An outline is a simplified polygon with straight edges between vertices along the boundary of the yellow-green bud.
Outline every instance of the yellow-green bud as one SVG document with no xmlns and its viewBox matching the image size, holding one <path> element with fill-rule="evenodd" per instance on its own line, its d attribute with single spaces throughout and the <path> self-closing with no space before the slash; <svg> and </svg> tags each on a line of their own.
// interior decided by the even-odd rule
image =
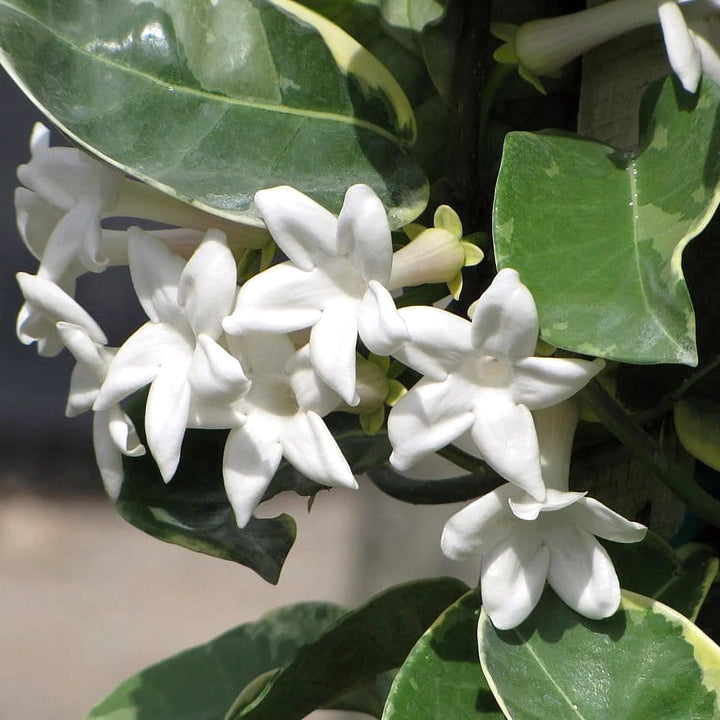
<svg viewBox="0 0 720 720">
<path fill-rule="evenodd" d="M 412 239 L 409 244 L 394 253 L 389 290 L 428 284 L 447 283 L 453 295 L 458 297 L 462 286 L 461 267 L 478 264 L 483 256 L 482 250 L 473 244 L 462 240 L 462 225 L 458 216 L 449 206 L 443 205 L 436 210 L 434 218 L 434 227 L 426 229 L 416 225 L 408 226 L 405 230 Z"/>
</svg>

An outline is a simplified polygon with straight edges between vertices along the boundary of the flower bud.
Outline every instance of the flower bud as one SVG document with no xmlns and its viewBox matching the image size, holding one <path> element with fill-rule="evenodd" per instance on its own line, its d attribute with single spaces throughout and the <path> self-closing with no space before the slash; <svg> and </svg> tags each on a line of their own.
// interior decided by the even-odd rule
<svg viewBox="0 0 720 720">
<path fill-rule="evenodd" d="M 657 23 L 658 0 L 612 0 L 601 5 L 563 16 L 530 21 L 518 27 L 507 25 L 495 25 L 492 30 L 494 35 L 507 42 L 495 52 L 495 59 L 502 63 L 517 64 L 522 77 L 544 92 L 536 76 L 555 76 L 563 66 L 592 49 L 620 35 L 637 28 Z"/>
<path fill-rule="evenodd" d="M 473 244 L 462 240 L 462 225 L 458 216 L 449 206 L 441 205 L 437 210 L 434 217 L 434 227 L 425 229 L 415 225 L 406 227 L 406 231 L 412 238 L 410 243 L 394 253 L 389 289 L 395 289 L 426 284 L 447 283 L 454 296 L 458 297 L 462 286 L 461 267 L 478 264 L 483 256 L 482 251 Z"/>
</svg>

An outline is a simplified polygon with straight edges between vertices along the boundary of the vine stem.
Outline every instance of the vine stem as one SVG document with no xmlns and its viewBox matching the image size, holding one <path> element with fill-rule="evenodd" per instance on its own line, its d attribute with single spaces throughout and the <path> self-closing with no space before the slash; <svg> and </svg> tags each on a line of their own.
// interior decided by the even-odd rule
<svg viewBox="0 0 720 720">
<path fill-rule="evenodd" d="M 653 421 L 672 410 L 674 405 L 696 384 L 720 367 L 720 356 L 716 356 L 714 359 L 699 369 L 692 375 L 686 378 L 675 391 L 671 392 L 661 399 L 657 406 L 648 411 L 639 413 L 635 416 L 639 424 Z"/>
<path fill-rule="evenodd" d="M 478 165 L 479 167 L 482 157 L 490 114 L 494 100 L 505 79 L 517 68 L 513 65 L 498 63 L 493 68 L 483 88 L 481 96 L 481 102 L 478 119 Z"/>
<path fill-rule="evenodd" d="M 689 473 L 667 457 L 655 440 L 645 432 L 642 428 L 602 386 L 598 381 L 592 380 L 582 392 L 582 398 L 611 433 L 626 447 L 645 463 L 650 470 L 681 500 L 695 513 L 716 527 L 720 528 L 720 502 L 694 482 Z"/>
</svg>

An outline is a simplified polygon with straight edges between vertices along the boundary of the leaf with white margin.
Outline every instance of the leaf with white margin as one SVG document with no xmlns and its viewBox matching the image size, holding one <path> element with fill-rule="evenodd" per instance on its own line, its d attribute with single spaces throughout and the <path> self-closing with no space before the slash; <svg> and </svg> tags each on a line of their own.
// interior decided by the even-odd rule
<svg viewBox="0 0 720 720">
<path fill-rule="evenodd" d="M 114 0 L 112 4 L 62 0 L 0 0 L 0 62 L 30 99 L 65 133 L 89 152 L 159 189 L 221 217 L 254 226 L 263 225 L 252 200 L 257 190 L 288 182 L 335 212 L 341 207 L 343 190 L 355 182 L 368 183 L 381 195 L 396 228 L 410 222 L 425 208 L 428 180 L 408 153 L 416 134 L 414 114 L 400 86 L 384 65 L 336 25 L 292 0 Z"/>
<path fill-rule="evenodd" d="M 590 620 L 574 613 L 549 588 L 527 621 L 512 630 L 498 632 L 483 611 L 478 626 L 478 642 L 482 667 L 491 688 L 506 717 L 512 720 L 607 720 L 612 717 L 627 720 L 717 720 L 720 716 L 720 648 L 692 623 L 676 611 L 647 597 L 624 591 L 620 611 L 604 621 Z"/>
<path fill-rule="evenodd" d="M 720 87 L 704 80 L 697 97 L 682 93 L 670 79 L 647 89 L 641 109 L 641 152 L 628 157 L 606 145 L 576 136 L 524 133 L 512 133 L 507 136 L 496 190 L 493 225 L 497 267 L 514 267 L 531 291 L 539 310 L 542 339 L 568 350 L 627 362 L 696 364 L 695 316 L 681 266 L 683 248 L 708 225 L 720 201 L 720 130 L 716 117 L 720 106 Z"/>
<path fill-rule="evenodd" d="M 477 590 L 471 590 L 444 611 L 416 643 L 396 676 L 387 699 L 382 720 L 502 720 L 502 715 L 480 670 L 474 637 L 480 608 L 480 597 Z"/>
</svg>

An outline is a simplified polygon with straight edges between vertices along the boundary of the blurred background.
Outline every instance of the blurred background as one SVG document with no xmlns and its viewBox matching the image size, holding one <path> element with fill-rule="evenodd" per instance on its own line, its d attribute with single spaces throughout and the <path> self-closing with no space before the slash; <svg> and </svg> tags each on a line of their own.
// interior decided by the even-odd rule
<svg viewBox="0 0 720 720">
<path fill-rule="evenodd" d="M 342 490 L 320 493 L 309 515 L 304 499 L 290 496 L 275 499 L 271 510 L 289 512 L 298 521 L 298 538 L 276 587 L 268 584 L 246 568 L 159 542 L 122 521 L 105 497 L 94 463 L 89 415 L 67 420 L 64 409 L 72 361 L 67 351 L 55 358 L 38 358 L 34 348 L 22 346 L 15 337 L 15 318 L 22 301 L 14 276 L 17 271 L 35 272 L 37 263 L 22 244 L 15 226 L 13 199 L 16 166 L 29 158 L 28 140 L 33 123 L 43 118 L 3 72 L 0 76 L 0 254 L 0 666 L 0 720 L 81 720 L 93 705 L 129 675 L 184 648 L 204 642 L 238 624 L 256 619 L 269 609 L 302 600 L 329 600 L 353 607 L 392 584 L 424 576 L 455 575 L 472 584 L 477 576 L 476 563 L 450 563 L 440 554 L 439 539 L 443 524 L 459 506 L 413 507 L 388 498 L 364 480 L 358 493 Z M 126 269 L 114 269 L 98 276 L 85 276 L 78 287 L 78 298 L 99 321 L 113 346 L 146 320 L 134 299 Z M 62 144 L 62 138 L 54 132 L 53 144 Z M 317 719 L 339 716 L 317 712 Z"/>
</svg>

